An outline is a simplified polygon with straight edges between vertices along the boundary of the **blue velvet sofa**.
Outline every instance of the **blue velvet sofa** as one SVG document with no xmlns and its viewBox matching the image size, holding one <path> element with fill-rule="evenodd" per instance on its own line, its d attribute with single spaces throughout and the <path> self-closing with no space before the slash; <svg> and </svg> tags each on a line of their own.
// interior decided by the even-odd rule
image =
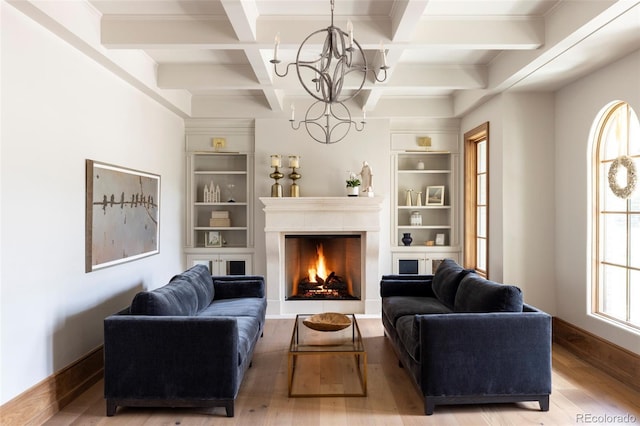
<svg viewBox="0 0 640 426">
<path fill-rule="evenodd" d="M 265 283 L 262 276 L 212 276 L 206 266 L 197 265 L 171 279 L 169 283 L 159 289 L 137 293 L 128 308 L 104 319 L 104 389 L 108 416 L 114 416 L 118 406 L 207 407 L 224 406 L 228 417 L 233 417 L 235 400 L 246 370 L 251 364 L 254 348 L 263 331 L 266 313 Z"/>
<path fill-rule="evenodd" d="M 551 316 L 523 302 L 522 292 L 518 287 L 496 283 L 483 278 L 472 271 L 464 269 L 451 259 L 445 259 L 433 275 L 386 275 L 381 278 L 382 318 L 385 332 L 399 359 L 400 365 L 404 367 L 424 397 L 424 413 L 431 416 L 436 405 L 500 403 L 527 401 L 538 401 L 541 411 L 548 411 L 551 388 Z"/>
</svg>

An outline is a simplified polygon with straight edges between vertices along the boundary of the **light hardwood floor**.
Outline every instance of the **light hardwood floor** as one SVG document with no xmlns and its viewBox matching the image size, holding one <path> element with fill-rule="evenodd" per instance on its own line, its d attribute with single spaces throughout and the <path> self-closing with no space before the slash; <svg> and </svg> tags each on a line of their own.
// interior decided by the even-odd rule
<svg viewBox="0 0 640 426">
<path fill-rule="evenodd" d="M 348 398 L 287 398 L 287 350 L 293 326 L 293 319 L 268 319 L 263 337 L 258 343 L 251 368 L 246 374 L 236 402 L 234 419 L 225 417 L 224 408 L 206 409 L 165 409 L 119 408 L 115 417 L 106 417 L 102 380 L 48 421 L 45 425 L 199 425 L 302 425 L 361 426 L 382 425 L 518 425 L 626 424 L 620 420 L 631 420 L 630 424 L 640 424 L 640 394 L 587 364 L 556 344 L 553 348 L 553 387 L 549 412 L 540 412 L 537 403 L 498 404 L 463 406 L 438 406 L 432 416 L 424 416 L 421 397 L 404 370 L 400 368 L 392 348 L 384 335 L 380 319 L 358 319 L 365 343 L 368 359 L 368 396 Z M 307 373 L 312 377 L 323 377 L 314 384 L 341 388 L 340 378 L 325 375 L 330 369 L 322 362 L 312 363 Z"/>
</svg>

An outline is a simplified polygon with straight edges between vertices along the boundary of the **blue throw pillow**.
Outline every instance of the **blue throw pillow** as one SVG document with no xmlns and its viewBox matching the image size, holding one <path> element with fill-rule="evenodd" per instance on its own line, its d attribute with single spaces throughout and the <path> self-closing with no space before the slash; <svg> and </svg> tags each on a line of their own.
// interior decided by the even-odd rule
<svg viewBox="0 0 640 426">
<path fill-rule="evenodd" d="M 474 270 L 465 269 L 461 266 L 451 259 L 444 259 L 440 264 L 433 277 L 432 286 L 433 291 L 439 301 L 449 308 L 453 309 L 458 288 L 463 278 Z"/>
<path fill-rule="evenodd" d="M 512 285 L 500 284 L 486 279 L 474 273 L 464 277 L 460 284 L 456 295 L 454 309 L 455 312 L 472 312 L 476 313 L 499 312 L 522 312 L 523 308 L 523 297 L 521 289 Z"/>
</svg>

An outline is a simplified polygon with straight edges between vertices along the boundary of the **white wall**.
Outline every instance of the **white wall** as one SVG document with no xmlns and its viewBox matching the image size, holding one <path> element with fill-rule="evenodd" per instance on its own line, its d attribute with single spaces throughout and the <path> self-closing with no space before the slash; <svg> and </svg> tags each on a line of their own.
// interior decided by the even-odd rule
<svg viewBox="0 0 640 426">
<path fill-rule="evenodd" d="M 463 133 L 489 120 L 490 141 L 489 146 L 489 209 L 489 279 L 519 286 L 523 291 L 526 302 L 550 313 L 555 314 L 554 241 L 554 141 L 553 137 L 554 109 L 554 99 L 552 94 L 508 93 L 496 97 L 463 119 L 461 129 Z"/>
<path fill-rule="evenodd" d="M 2 50 L 1 185 L 1 268 L 0 405 L 102 344 L 103 318 L 127 305 L 139 289 L 159 287 L 182 268 L 184 166 L 184 126 L 182 120 L 27 18 L 3 1 L 1 7 Z M 90 273 L 84 273 L 85 237 L 85 159 L 93 159 L 161 175 L 160 254 L 140 260 Z"/>
<path fill-rule="evenodd" d="M 590 189 L 591 175 L 589 171 L 592 149 L 591 131 L 594 121 L 604 107 L 617 100 L 627 101 L 638 114 L 640 110 L 640 50 L 560 90 L 556 96 L 556 121 L 555 130 L 556 150 L 556 272 L 558 317 L 611 341 L 636 353 L 640 353 L 640 335 L 589 315 L 590 277 L 590 236 L 589 215 L 592 204 Z"/>
</svg>

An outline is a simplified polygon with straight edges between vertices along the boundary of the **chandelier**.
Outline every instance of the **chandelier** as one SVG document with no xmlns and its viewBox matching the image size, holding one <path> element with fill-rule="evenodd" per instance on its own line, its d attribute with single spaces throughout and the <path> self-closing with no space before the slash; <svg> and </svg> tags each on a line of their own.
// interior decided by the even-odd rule
<svg viewBox="0 0 640 426">
<path fill-rule="evenodd" d="M 295 124 L 295 110 L 292 104 L 290 122 L 293 129 L 298 130 L 303 124 L 309 135 L 318 142 L 328 144 L 339 142 L 346 137 L 352 126 L 358 131 L 362 131 L 366 122 L 366 110 L 362 109 L 362 117 L 357 124 L 344 102 L 355 97 L 363 88 L 368 72 L 373 72 L 376 81 L 383 82 L 387 79 L 387 67 L 384 46 L 380 45 L 381 64 L 377 70 L 368 68 L 366 56 L 360 44 L 354 39 L 352 22 L 348 20 L 346 32 L 334 25 L 334 0 L 331 0 L 331 26 L 315 31 L 306 37 L 299 47 L 295 62 L 287 64 L 284 73 L 279 72 L 277 66 L 281 61 L 277 58 L 280 41 L 279 34 L 275 38 L 274 56 L 270 62 L 274 64 L 274 71 L 277 76 L 284 77 L 288 75 L 290 66 L 295 66 L 298 78 L 305 91 L 316 100 L 306 111 L 304 119 Z M 322 46 L 322 51 L 314 51 L 313 46 Z M 342 90 L 349 86 L 356 90 Z M 380 79 L 377 71 L 381 71 L 383 75 Z"/>
</svg>

